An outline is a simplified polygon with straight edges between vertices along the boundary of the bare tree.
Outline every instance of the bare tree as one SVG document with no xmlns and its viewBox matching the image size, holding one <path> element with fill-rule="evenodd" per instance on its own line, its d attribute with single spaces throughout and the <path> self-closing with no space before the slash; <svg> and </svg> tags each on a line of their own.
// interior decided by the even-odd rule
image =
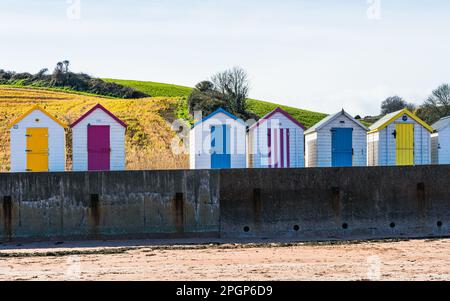
<svg viewBox="0 0 450 301">
<path fill-rule="evenodd" d="M 238 67 L 233 68 L 216 74 L 210 79 L 216 90 L 222 94 L 225 102 L 229 103 L 229 104 L 233 111 L 237 112 L 242 113 L 246 112 L 247 107 L 246 100 L 248 96 L 249 90 L 249 82 L 247 73 L 242 68 Z"/>
<path fill-rule="evenodd" d="M 415 105 L 411 103 L 407 103 L 404 99 L 398 96 L 391 96 L 386 99 L 386 100 L 382 102 L 381 107 L 381 114 L 384 115 L 401 110 L 405 108 L 406 108 L 411 111 L 415 111 Z"/>
<path fill-rule="evenodd" d="M 433 91 L 431 96 L 426 99 L 423 105 L 420 109 L 420 113 L 419 116 L 428 122 L 433 123 L 440 119 L 444 117 L 450 116 L 450 86 L 447 84 L 443 84 Z"/>
<path fill-rule="evenodd" d="M 64 72 L 67 73 L 69 72 L 69 68 L 70 62 L 67 60 L 65 60 L 62 62 L 64 66 Z"/>
</svg>

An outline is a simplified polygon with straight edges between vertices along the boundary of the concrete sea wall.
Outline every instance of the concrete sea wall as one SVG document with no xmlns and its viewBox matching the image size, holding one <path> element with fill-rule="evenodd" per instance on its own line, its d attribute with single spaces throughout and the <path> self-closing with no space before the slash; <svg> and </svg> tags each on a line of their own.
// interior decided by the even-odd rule
<svg viewBox="0 0 450 301">
<path fill-rule="evenodd" d="M 193 172 L 189 171 L 131 171 L 129 172 L 108 172 L 90 173 L 86 172 L 19 174 L 0 174 L 0 193 L 3 203 L 0 207 L 0 236 L 7 240 L 11 238 L 97 238 L 106 236 L 127 237 L 151 236 L 160 237 L 176 237 L 209 235 L 216 235 L 219 228 L 219 188 L 218 177 L 211 176 L 208 171 Z"/>
<path fill-rule="evenodd" d="M 360 239 L 405 237 L 431 237 L 450 236 L 450 166 L 441 166 L 285 169 L 255 169 L 184 171 L 71 172 L 65 173 L 0 173 L 0 241 L 35 239 L 125 238 L 153 237 L 158 238 L 192 237 L 255 238 L 286 238 L 296 240 Z"/>
</svg>

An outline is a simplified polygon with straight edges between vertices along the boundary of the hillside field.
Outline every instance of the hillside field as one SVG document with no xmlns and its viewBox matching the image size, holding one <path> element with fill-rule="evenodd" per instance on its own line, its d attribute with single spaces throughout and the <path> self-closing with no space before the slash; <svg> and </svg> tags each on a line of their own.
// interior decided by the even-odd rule
<svg viewBox="0 0 450 301">
<path fill-rule="evenodd" d="M 308 128 L 327 116 L 326 114 L 314 112 L 286 106 L 284 106 L 269 102 L 252 99 L 248 99 L 248 109 L 260 117 L 262 117 L 278 107 L 283 109 Z M 182 86 L 150 82 L 128 80 L 104 79 L 103 80 L 116 83 L 130 87 L 153 96 L 181 97 L 186 100 L 193 88 Z M 184 111 L 187 111 L 187 106 L 185 106 Z"/>
<path fill-rule="evenodd" d="M 187 99 L 192 88 L 181 86 L 151 82 L 105 79 L 106 80 L 131 87 L 153 96 L 148 98 L 134 99 L 120 99 L 58 89 L 11 86 L 0 86 L 0 138 L 2 142 L 0 146 L 0 171 L 6 171 L 10 170 L 9 155 L 9 125 L 11 121 L 27 111 L 35 104 L 39 104 L 62 121 L 68 124 L 73 122 L 86 111 L 99 102 L 128 124 L 126 139 L 126 163 L 127 169 L 176 169 L 188 168 L 188 156 L 184 154 L 173 154 L 171 146 L 176 133 L 171 130 L 171 123 L 176 119 L 180 118 L 187 119 L 192 122 L 188 112 Z M 282 108 L 307 127 L 312 126 L 327 115 L 257 100 L 248 99 L 248 109 L 261 117 L 278 107 Z M 67 169 L 71 170 L 71 133 L 69 129 L 67 136 Z"/>
<path fill-rule="evenodd" d="M 70 124 L 96 104 L 100 103 L 128 124 L 126 139 L 126 163 L 127 169 L 167 169 L 188 168 L 188 159 L 186 155 L 176 155 L 171 152 L 171 143 L 175 134 L 170 128 L 170 122 L 176 119 L 174 114 L 180 99 L 171 97 L 159 97 L 136 99 L 115 99 L 44 90 L 13 88 L 0 86 L 0 138 L 2 142 L 0 146 L 0 171 L 6 171 L 10 170 L 9 155 L 9 123 L 27 111 L 35 104 L 40 105 L 63 122 Z M 67 136 L 67 168 L 71 169 L 71 145 L 70 130 Z"/>
<path fill-rule="evenodd" d="M 153 82 L 115 79 L 103 78 L 104 81 L 116 83 L 125 86 L 133 88 L 137 90 L 145 93 L 153 97 L 163 96 L 164 97 L 185 97 L 187 98 L 192 90 L 192 88 L 183 86 Z"/>
</svg>

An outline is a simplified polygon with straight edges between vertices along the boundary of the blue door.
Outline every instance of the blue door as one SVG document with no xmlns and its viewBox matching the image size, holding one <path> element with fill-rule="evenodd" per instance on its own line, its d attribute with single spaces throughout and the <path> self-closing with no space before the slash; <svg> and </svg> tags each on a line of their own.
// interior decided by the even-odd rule
<svg viewBox="0 0 450 301">
<path fill-rule="evenodd" d="M 353 153 L 352 138 L 353 128 L 334 128 L 331 130 L 332 134 L 332 167 L 350 167 L 353 165 L 352 162 Z"/>
<path fill-rule="evenodd" d="M 212 126 L 211 129 L 211 169 L 224 169 L 231 168 L 231 160 L 229 134 L 230 133 L 229 128 L 225 125 L 220 126 Z"/>
</svg>

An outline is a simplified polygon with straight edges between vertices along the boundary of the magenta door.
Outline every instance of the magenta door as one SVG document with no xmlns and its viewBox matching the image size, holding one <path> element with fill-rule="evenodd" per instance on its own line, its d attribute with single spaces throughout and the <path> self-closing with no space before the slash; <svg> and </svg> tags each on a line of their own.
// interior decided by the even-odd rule
<svg viewBox="0 0 450 301">
<path fill-rule="evenodd" d="M 88 126 L 88 171 L 110 171 L 110 126 Z"/>
</svg>

